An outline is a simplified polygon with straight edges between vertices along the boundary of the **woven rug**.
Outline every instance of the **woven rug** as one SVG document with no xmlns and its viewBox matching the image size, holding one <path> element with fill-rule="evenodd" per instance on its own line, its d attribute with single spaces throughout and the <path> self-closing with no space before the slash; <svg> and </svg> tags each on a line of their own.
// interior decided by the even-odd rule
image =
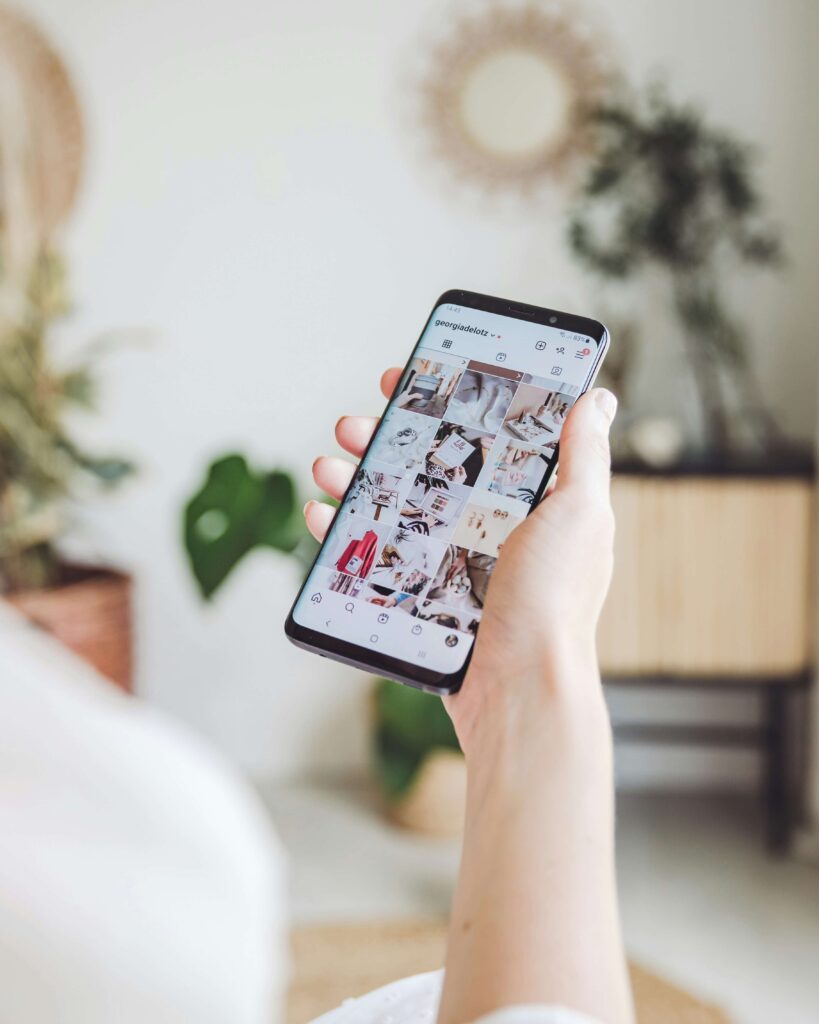
<svg viewBox="0 0 819 1024">
<path fill-rule="evenodd" d="M 338 1005 L 346 998 L 360 995 L 401 977 L 438 968 L 443 964 L 446 929 L 444 922 L 411 921 L 326 925 L 297 928 L 292 932 L 293 978 L 289 994 L 287 1024 L 304 1024 L 320 1014 Z M 639 1024 L 730 1024 L 729 1018 L 720 1010 L 643 968 L 631 964 L 631 975 L 634 988 Z"/>
</svg>

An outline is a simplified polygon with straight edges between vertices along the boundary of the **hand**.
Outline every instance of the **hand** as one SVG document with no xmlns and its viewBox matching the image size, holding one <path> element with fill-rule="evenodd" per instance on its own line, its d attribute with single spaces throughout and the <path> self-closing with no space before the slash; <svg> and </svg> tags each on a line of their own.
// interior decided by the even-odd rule
<svg viewBox="0 0 819 1024">
<path fill-rule="evenodd" d="M 446 702 L 467 757 L 480 724 L 505 722 L 510 716 L 525 727 L 529 720 L 536 727 L 550 698 L 572 703 L 581 717 L 593 718 L 607 729 L 595 652 L 596 625 L 610 582 L 613 565 L 614 520 L 610 502 L 610 460 L 608 436 L 617 400 L 605 389 L 594 389 L 574 404 L 560 439 L 560 464 L 556 485 L 535 510 L 507 538 L 492 576 L 472 661 L 461 691 Z"/>
<path fill-rule="evenodd" d="M 340 500 L 348 488 L 357 466 L 349 460 L 332 456 L 321 456 L 314 461 L 312 469 L 314 481 L 319 488 L 335 499 Z M 365 416 L 343 416 L 336 425 L 335 436 L 340 446 L 357 460 L 362 457 L 377 424 L 377 418 Z M 317 540 L 322 541 L 336 512 L 333 508 L 323 503 L 312 500 L 306 503 L 304 513 L 307 527 Z M 386 398 L 391 398 L 403 371 L 398 368 L 386 370 L 381 379 L 381 389 Z"/>
<path fill-rule="evenodd" d="M 415 392 L 400 394 L 395 400 L 396 407 L 403 408 L 408 406 L 410 402 L 420 399 L 424 397 L 421 393 Z"/>
<path fill-rule="evenodd" d="M 561 465 L 557 485 L 543 502 L 506 540 L 490 584 L 475 651 L 462 691 L 446 701 L 462 746 L 468 758 L 480 723 L 502 723 L 510 717 L 536 720 L 549 697 L 602 706 L 594 646 L 595 629 L 612 573 L 613 516 L 609 499 L 609 463 L 608 431 L 616 409 L 614 395 L 597 388 L 575 403 L 561 437 Z M 353 463 L 334 457 L 319 457 L 313 465 L 314 481 L 331 496 L 341 499 L 355 470 Z M 372 417 L 346 416 L 336 425 L 336 440 L 352 455 L 360 459 L 378 421 Z M 323 539 L 335 511 L 328 506 L 311 500 L 304 508 L 308 527 L 317 539 Z M 390 397 L 402 372 L 393 368 L 381 377 L 382 392 Z"/>
</svg>

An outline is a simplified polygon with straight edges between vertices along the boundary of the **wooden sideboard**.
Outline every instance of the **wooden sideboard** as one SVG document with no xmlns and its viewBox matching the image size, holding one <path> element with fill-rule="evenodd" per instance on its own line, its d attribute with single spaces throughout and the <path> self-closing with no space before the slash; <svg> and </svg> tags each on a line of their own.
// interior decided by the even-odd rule
<svg viewBox="0 0 819 1024">
<path fill-rule="evenodd" d="M 763 709 L 758 727 L 711 724 L 639 723 L 617 727 L 617 734 L 633 740 L 698 745 L 753 746 L 764 753 L 769 844 L 776 849 L 787 847 L 798 804 L 793 761 L 798 741 L 793 702 L 808 686 L 812 677 L 815 505 L 813 471 L 809 462 L 797 467 L 768 467 L 724 473 L 698 471 L 697 467 L 662 473 L 615 470 L 612 493 L 617 523 L 614 578 L 599 627 L 598 642 L 602 671 L 607 685 L 758 691 Z"/>
<path fill-rule="evenodd" d="M 606 673 L 700 675 L 790 675 L 802 672 L 810 664 L 812 640 L 813 488 L 811 480 L 787 478 L 641 477 L 626 475 L 613 480 L 613 502 L 617 521 L 615 574 L 598 633 L 601 663 Z"/>
</svg>

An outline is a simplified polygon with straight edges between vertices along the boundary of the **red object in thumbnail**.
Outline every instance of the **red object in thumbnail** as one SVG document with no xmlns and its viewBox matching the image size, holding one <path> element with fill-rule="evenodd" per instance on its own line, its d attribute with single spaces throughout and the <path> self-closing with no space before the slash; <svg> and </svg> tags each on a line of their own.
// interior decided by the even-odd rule
<svg viewBox="0 0 819 1024">
<path fill-rule="evenodd" d="M 368 529 L 360 540 L 352 539 L 336 563 L 337 569 L 355 576 L 366 577 L 372 567 L 378 538 L 375 532 Z"/>
</svg>

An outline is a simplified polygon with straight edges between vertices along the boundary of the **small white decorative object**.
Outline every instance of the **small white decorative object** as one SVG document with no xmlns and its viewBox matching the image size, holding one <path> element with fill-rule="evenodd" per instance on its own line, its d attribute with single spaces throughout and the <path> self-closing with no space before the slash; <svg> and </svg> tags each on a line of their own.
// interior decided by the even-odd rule
<svg viewBox="0 0 819 1024">
<path fill-rule="evenodd" d="M 627 434 L 629 445 L 634 454 L 648 465 L 657 468 L 665 468 L 673 465 L 678 461 L 684 446 L 684 433 L 679 421 L 668 417 L 646 416 L 635 420 L 629 428 Z"/>
<path fill-rule="evenodd" d="M 419 90 L 421 120 L 434 156 L 443 160 L 460 182 L 468 181 L 486 191 L 503 190 L 527 197 L 550 179 L 559 178 L 592 143 L 588 114 L 603 100 L 616 76 L 608 39 L 594 24 L 590 14 L 578 2 L 485 0 L 460 4 L 448 20 L 438 21 L 429 63 Z"/>
</svg>

